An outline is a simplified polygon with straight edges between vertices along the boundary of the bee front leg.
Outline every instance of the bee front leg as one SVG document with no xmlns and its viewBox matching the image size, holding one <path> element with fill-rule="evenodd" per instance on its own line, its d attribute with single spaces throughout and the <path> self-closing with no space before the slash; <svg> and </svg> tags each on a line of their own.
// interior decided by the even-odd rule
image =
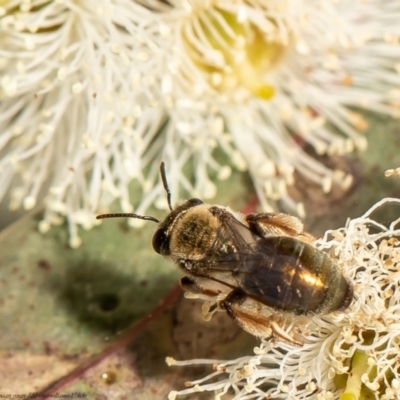
<svg viewBox="0 0 400 400">
<path fill-rule="evenodd" d="M 201 284 L 201 279 L 198 278 L 194 279 L 190 277 L 186 276 L 185 276 L 181 278 L 180 283 L 181 286 L 185 292 L 190 292 L 190 293 L 199 295 L 199 294 L 211 297 L 215 297 L 219 295 L 218 291 L 213 290 L 208 288 L 204 288 Z"/>
<path fill-rule="evenodd" d="M 182 288 L 185 292 L 189 292 L 194 294 L 198 294 L 202 293 L 202 289 L 196 283 L 192 278 L 185 276 L 186 277 L 182 277 L 180 281 L 180 284 Z"/>
<path fill-rule="evenodd" d="M 239 289 L 233 289 L 220 303 L 220 307 L 225 310 L 230 317 L 245 331 L 257 337 L 267 338 L 272 336 L 277 337 L 288 343 L 296 345 L 302 345 L 302 343 L 296 340 L 281 328 L 279 321 L 272 316 L 268 317 L 258 312 L 256 307 L 245 307 L 245 303 L 248 298 L 245 292 Z"/>
<path fill-rule="evenodd" d="M 180 282 L 181 286 L 185 292 L 185 297 L 190 298 L 201 298 L 206 301 L 203 303 L 202 310 L 203 317 L 205 321 L 210 321 L 214 313 L 220 310 L 220 308 L 216 300 L 219 293 L 202 287 L 201 282 L 198 278 L 194 279 L 190 277 L 184 276 Z M 188 293 L 192 295 L 187 296 Z M 205 298 L 201 296 L 207 296 Z"/>
</svg>

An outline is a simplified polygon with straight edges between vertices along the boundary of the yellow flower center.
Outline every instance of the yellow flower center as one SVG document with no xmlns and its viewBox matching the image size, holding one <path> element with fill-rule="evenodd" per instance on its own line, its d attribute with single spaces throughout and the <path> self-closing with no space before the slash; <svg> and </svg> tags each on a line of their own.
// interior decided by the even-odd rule
<svg viewBox="0 0 400 400">
<path fill-rule="evenodd" d="M 274 96 L 275 89 L 268 80 L 268 73 L 275 67 L 282 56 L 287 45 L 280 36 L 276 22 L 272 19 L 265 19 L 265 26 L 261 27 L 256 25 L 239 12 L 237 14 L 215 7 L 209 7 L 192 13 L 188 22 L 183 26 L 182 34 L 188 53 L 195 64 L 206 76 L 207 80 L 211 86 L 219 91 L 230 91 L 243 86 L 252 94 L 266 100 Z"/>
</svg>

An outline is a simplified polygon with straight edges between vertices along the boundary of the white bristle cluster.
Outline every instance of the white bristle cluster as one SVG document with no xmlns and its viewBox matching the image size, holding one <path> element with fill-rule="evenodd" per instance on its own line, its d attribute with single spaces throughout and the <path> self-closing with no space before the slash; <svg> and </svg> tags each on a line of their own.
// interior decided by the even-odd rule
<svg viewBox="0 0 400 400">
<path fill-rule="evenodd" d="M 158 175 L 158 166 L 161 160 L 165 162 L 172 193 L 178 198 L 182 189 L 196 196 L 212 197 L 217 189 L 211 177 L 228 178 L 232 167 L 249 171 L 264 209 L 269 210 L 271 202 L 280 199 L 299 213 L 304 209 L 289 197 L 286 187 L 293 184 L 295 171 L 320 184 L 323 191 L 329 191 L 334 181 L 348 188 L 352 178 L 344 173 L 340 176 L 304 152 L 303 145 L 311 145 L 318 154 L 344 154 L 367 146 L 361 131 L 368 126 L 362 115 L 348 108 L 352 106 L 399 116 L 400 4 L 394 0 L 355 1 L 279 0 L 260 1 L 196 0 L 114 0 L 61 0 L 46 2 L 39 0 L 5 0 L 0 5 L 0 199 L 11 189 L 10 209 L 32 209 L 45 198 L 46 211 L 41 229 L 60 222 L 60 216 L 67 217 L 72 245 L 79 245 L 77 226 L 89 228 L 95 224 L 94 213 L 106 210 L 114 199 L 119 199 L 122 209 L 133 209 L 128 187 L 132 180 L 140 185 L 142 197 L 135 212 L 144 213 L 151 204 L 166 205 L 158 200 L 164 196 Z M 217 147 L 227 154 L 231 165 L 221 165 L 213 156 Z M 194 167 L 194 181 L 189 180 L 182 169 L 190 162 Z"/>
</svg>

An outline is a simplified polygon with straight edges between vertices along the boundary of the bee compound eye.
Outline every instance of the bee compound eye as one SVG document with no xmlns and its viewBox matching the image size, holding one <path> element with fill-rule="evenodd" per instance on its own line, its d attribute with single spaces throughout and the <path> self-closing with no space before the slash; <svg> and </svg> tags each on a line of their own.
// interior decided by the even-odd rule
<svg viewBox="0 0 400 400">
<path fill-rule="evenodd" d="M 197 206 L 205 203 L 200 199 L 196 198 L 193 198 L 188 201 L 192 207 Z"/>
<path fill-rule="evenodd" d="M 159 254 L 168 255 L 166 254 L 170 252 L 166 248 L 167 240 L 168 240 L 167 236 L 167 232 L 164 228 L 159 228 L 155 233 L 153 237 L 152 243 L 154 251 L 158 253 Z"/>
</svg>

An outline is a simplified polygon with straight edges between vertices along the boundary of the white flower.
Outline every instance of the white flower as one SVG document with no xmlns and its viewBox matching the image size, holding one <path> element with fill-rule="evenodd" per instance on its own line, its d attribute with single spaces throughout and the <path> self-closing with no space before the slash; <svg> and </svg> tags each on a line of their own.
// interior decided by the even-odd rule
<svg viewBox="0 0 400 400">
<path fill-rule="evenodd" d="M 303 147 L 313 147 L 318 154 L 342 154 L 367 145 L 360 131 L 367 127 L 364 118 L 348 106 L 362 107 L 395 115 L 399 113 L 400 81 L 399 70 L 400 4 L 394 0 L 319 1 L 315 0 L 207 0 L 83 0 L 79 2 L 71 0 L 8 0 L 0 8 L 0 200 L 11 186 L 11 208 L 32 208 L 45 195 L 46 211 L 40 227 L 43 232 L 65 215 L 68 219 L 72 246 L 79 245 L 77 225 L 89 228 L 95 223 L 94 215 L 118 199 L 123 210 L 129 213 L 133 208 L 128 188 L 130 181 L 136 181 L 143 197 L 135 212 L 142 213 L 153 203 L 160 207 L 166 206 L 163 190 L 158 180 L 158 164 L 165 160 L 171 190 L 178 199 L 180 190 L 206 198 L 215 195 L 214 177 L 227 178 L 231 165 L 250 172 L 263 208 L 269 210 L 269 201 L 279 199 L 302 214 L 303 209 L 285 193 L 296 169 L 328 192 L 334 180 L 347 187 L 352 179 L 342 171 L 332 171 L 304 152 Z M 214 150 L 217 146 L 228 155 L 230 165 L 219 165 Z M 182 171 L 190 163 L 194 165 L 193 182 Z"/>
<path fill-rule="evenodd" d="M 328 250 L 339 266 L 354 285 L 354 299 L 348 310 L 312 319 L 293 317 L 286 329 L 297 333 L 305 344 L 299 346 L 262 339 L 260 347 L 254 348 L 254 354 L 234 360 L 201 360 L 179 361 L 168 358 L 167 364 L 180 366 L 196 364 L 210 364 L 215 371 L 204 378 L 191 382 L 191 387 L 177 392 L 170 392 L 170 400 L 180 395 L 203 391 L 213 391 L 217 400 L 228 392 L 234 393 L 234 399 L 318 399 L 355 400 L 361 398 L 371 398 L 382 400 L 397 399 L 400 392 L 400 283 L 400 217 L 387 226 L 373 219 L 374 212 L 383 207 L 391 207 L 398 212 L 400 205 L 400 199 L 387 198 L 380 201 L 361 217 L 348 221 L 346 228 L 329 231 L 316 244 L 318 248 Z M 366 397 L 361 397 L 361 389 Z"/>
</svg>

